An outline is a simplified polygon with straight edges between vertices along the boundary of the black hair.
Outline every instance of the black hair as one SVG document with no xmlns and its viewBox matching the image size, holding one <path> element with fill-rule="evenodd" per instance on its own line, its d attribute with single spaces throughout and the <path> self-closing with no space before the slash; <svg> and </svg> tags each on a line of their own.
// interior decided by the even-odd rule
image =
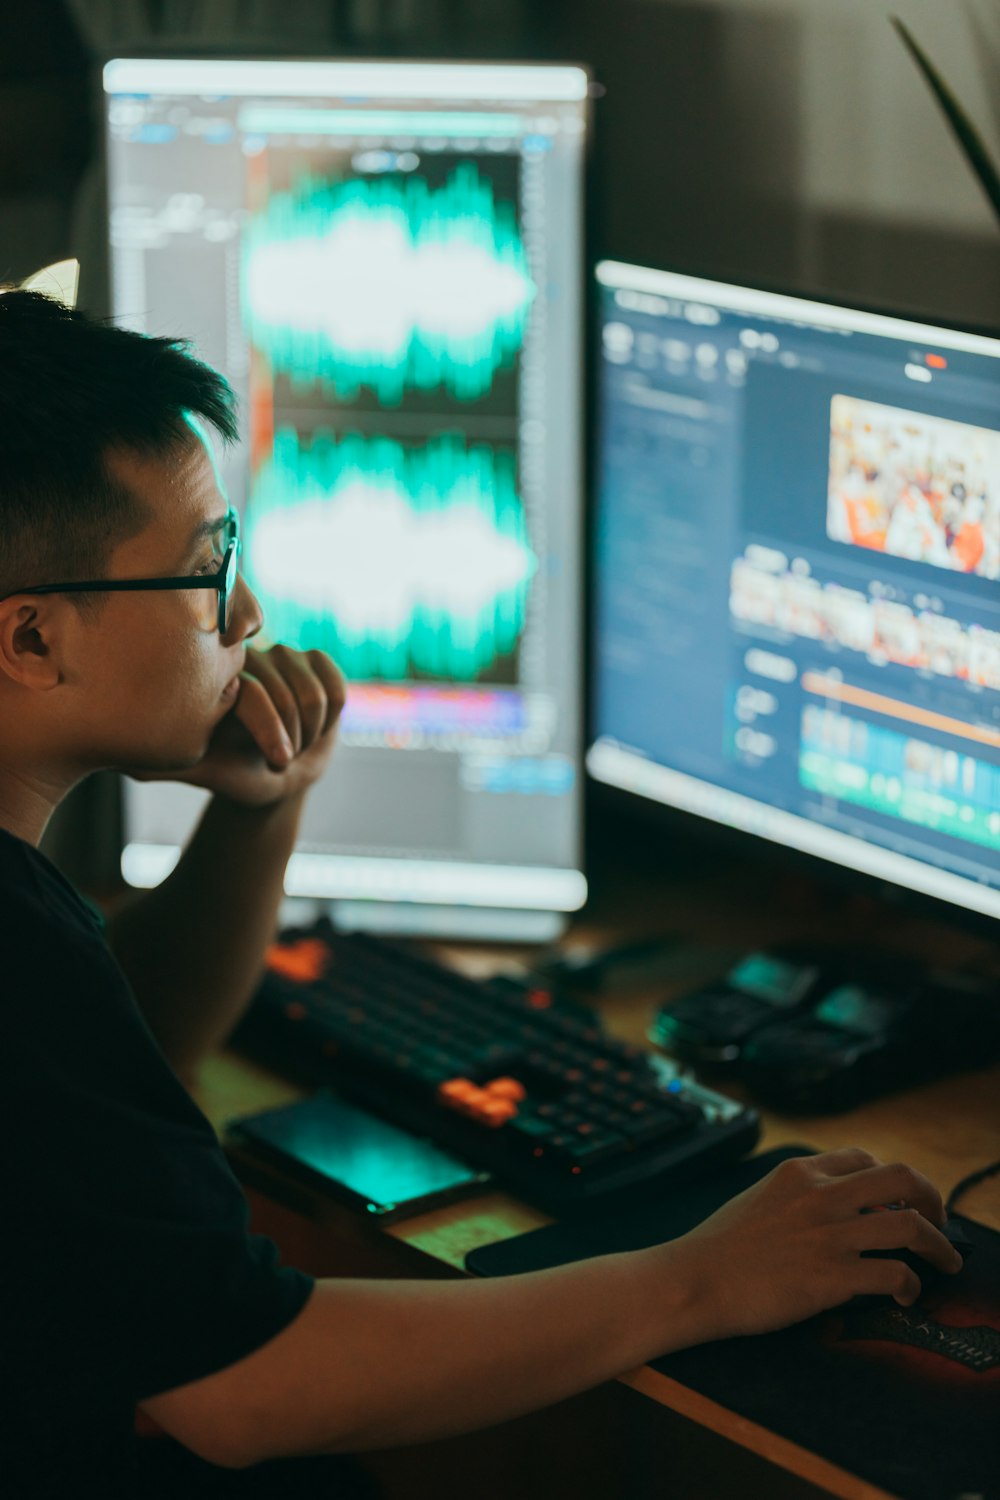
<svg viewBox="0 0 1000 1500">
<path fill-rule="evenodd" d="M 148 336 L 103 322 L 36 292 L 0 288 L 0 596 L 44 583 L 100 577 L 112 550 L 144 526 L 147 517 L 138 498 L 107 469 L 106 454 L 115 448 L 158 457 L 196 439 L 183 414 L 189 412 L 213 425 L 227 443 L 237 440 L 234 394 L 223 376 L 191 354 L 187 340 Z"/>
</svg>

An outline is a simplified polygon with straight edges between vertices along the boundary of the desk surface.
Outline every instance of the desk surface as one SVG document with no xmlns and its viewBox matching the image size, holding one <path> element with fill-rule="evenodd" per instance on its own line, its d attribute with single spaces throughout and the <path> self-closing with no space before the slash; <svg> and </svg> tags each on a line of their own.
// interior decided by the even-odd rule
<svg viewBox="0 0 1000 1500">
<path fill-rule="evenodd" d="M 633 873 L 608 889 L 596 915 L 573 931 L 570 944 L 601 944 L 661 930 L 681 931 L 692 946 L 678 950 L 676 976 L 616 991 L 594 1000 L 610 1033 L 641 1043 L 657 1007 L 696 982 L 699 974 L 719 973 L 721 954 L 796 937 L 830 939 L 832 930 L 877 934 L 880 943 L 937 961 L 995 966 L 996 946 L 923 919 L 899 916 L 887 923 L 885 909 L 857 896 L 831 904 L 829 894 L 807 883 L 770 880 L 748 885 L 742 871 L 730 876 L 637 883 Z M 763 1113 L 762 1150 L 795 1140 L 823 1149 L 844 1145 L 859 1145 L 885 1161 L 905 1160 L 926 1174 L 946 1194 L 965 1175 L 1000 1158 L 1000 1065 L 934 1082 L 833 1117 L 792 1117 Z M 551 1222 L 546 1215 L 503 1192 L 490 1192 L 374 1231 L 408 1247 L 411 1265 L 397 1274 L 413 1274 L 418 1251 L 430 1272 L 461 1271 L 467 1251 Z M 627 1385 L 845 1500 L 880 1500 L 885 1493 L 709 1401 L 646 1366 L 620 1378 Z M 279 1076 L 226 1052 L 210 1059 L 203 1070 L 198 1099 L 218 1129 L 237 1116 L 295 1100 L 301 1092 Z M 960 1211 L 1000 1230 L 1000 1191 L 995 1178 L 968 1192 Z M 441 955 L 472 973 L 485 973 L 511 964 L 511 950 L 448 948 Z"/>
</svg>

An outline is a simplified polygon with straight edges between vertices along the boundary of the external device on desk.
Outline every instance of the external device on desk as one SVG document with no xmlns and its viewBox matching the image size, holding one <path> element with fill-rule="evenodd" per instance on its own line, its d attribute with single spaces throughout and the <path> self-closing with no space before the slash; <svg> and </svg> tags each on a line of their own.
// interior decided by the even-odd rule
<svg viewBox="0 0 1000 1500">
<path fill-rule="evenodd" d="M 311 930 L 286 932 L 270 951 L 266 976 L 233 1044 L 308 1083 L 332 1084 L 347 1097 L 494 1174 L 500 1184 L 554 1214 L 621 1205 L 745 1154 L 758 1139 L 757 1113 L 699 1084 L 654 1054 L 607 1034 L 592 1010 L 515 978 L 481 983 L 371 935 L 342 935 L 321 923 Z"/>
<path fill-rule="evenodd" d="M 569 65 L 115 59 L 105 66 L 113 300 L 117 321 L 149 334 L 186 336 L 232 382 L 248 420 L 247 442 L 220 462 L 232 501 L 242 511 L 245 572 L 265 611 L 267 635 L 295 647 L 328 649 L 351 681 L 335 772 L 312 791 L 286 881 L 288 894 L 332 902 L 349 925 L 472 936 L 551 939 L 587 895 L 581 863 L 581 421 L 582 187 L 589 82 L 585 70 Z M 181 786 L 128 784 L 123 872 L 132 885 L 155 885 L 170 869 L 201 805 L 199 793 Z"/>
<path fill-rule="evenodd" d="M 694 990 L 657 1013 L 649 1036 L 676 1056 L 700 1066 L 717 1067 L 732 1065 L 740 1059 L 750 1038 L 770 1022 L 796 1014 L 823 989 L 829 970 L 811 949 L 791 949 L 772 954 L 764 952 L 744 955 L 723 978 Z"/>
<path fill-rule="evenodd" d="M 475 1189 L 481 1191 L 490 1180 L 489 1174 L 472 1168 L 427 1140 L 404 1131 L 325 1090 L 307 1100 L 233 1121 L 229 1134 L 258 1154 L 298 1179 L 378 1218 L 383 1224 L 440 1206 Z"/>
<path fill-rule="evenodd" d="M 940 1074 L 983 1066 L 1000 1054 L 1000 983 L 960 972 L 923 973 L 920 967 L 898 959 L 886 982 L 864 979 L 864 964 L 856 966 L 850 978 L 830 988 L 806 1008 L 788 1019 L 777 1018 L 751 1035 L 742 1050 L 736 1071 L 759 1099 L 790 1111 L 826 1113 L 852 1108 L 870 1098 L 927 1081 Z"/>
<path fill-rule="evenodd" d="M 782 1110 L 825 1113 L 851 1108 L 869 1098 L 924 1081 L 943 1072 L 975 1067 L 1000 1052 L 1000 980 L 964 971 L 931 968 L 904 954 L 846 946 L 791 945 L 775 952 L 750 954 L 723 977 L 663 1006 L 655 1016 L 648 1037 L 671 1054 L 706 1070 L 723 1070 L 747 1083 L 756 1098 Z"/>
</svg>

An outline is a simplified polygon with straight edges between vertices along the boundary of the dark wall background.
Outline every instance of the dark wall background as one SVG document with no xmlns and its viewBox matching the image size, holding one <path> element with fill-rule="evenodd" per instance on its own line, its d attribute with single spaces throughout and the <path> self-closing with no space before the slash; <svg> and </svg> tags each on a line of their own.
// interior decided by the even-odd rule
<svg viewBox="0 0 1000 1500">
<path fill-rule="evenodd" d="M 58 0 L 36 0 L 36 4 L 0 6 L 0 279 L 22 276 L 39 265 L 69 253 L 72 197 L 92 150 L 88 98 L 88 54 Z"/>
</svg>

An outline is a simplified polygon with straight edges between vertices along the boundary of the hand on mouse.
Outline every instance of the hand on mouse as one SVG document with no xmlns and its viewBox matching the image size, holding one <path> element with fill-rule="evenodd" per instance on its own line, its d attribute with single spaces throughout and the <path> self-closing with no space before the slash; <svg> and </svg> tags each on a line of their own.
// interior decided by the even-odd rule
<svg viewBox="0 0 1000 1500">
<path fill-rule="evenodd" d="M 889 1295 L 906 1307 L 920 1296 L 920 1281 L 914 1271 L 898 1260 L 862 1258 L 863 1250 L 907 1248 L 948 1274 L 961 1269 L 962 1258 L 939 1230 L 946 1218 L 940 1194 L 922 1174 L 903 1164 L 884 1165 L 864 1150 L 852 1148 L 783 1161 L 764 1179 L 730 1201 L 691 1233 L 663 1248 L 678 1256 L 711 1325 L 705 1339 L 771 1331 L 795 1323 L 864 1293 Z M 901 1202 L 906 1206 L 882 1214 L 863 1210 Z"/>
</svg>

